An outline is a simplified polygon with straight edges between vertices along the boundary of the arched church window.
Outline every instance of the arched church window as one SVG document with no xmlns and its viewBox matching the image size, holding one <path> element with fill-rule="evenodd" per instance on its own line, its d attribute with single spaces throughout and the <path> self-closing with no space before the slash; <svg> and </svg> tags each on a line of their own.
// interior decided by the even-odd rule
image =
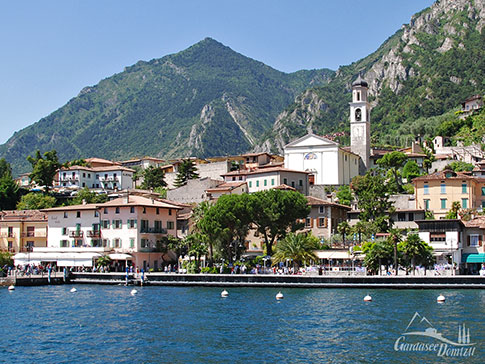
<svg viewBox="0 0 485 364">
<path fill-rule="evenodd" d="M 356 96 L 357 101 L 360 101 L 360 92 L 358 92 L 357 91 Z"/>
<path fill-rule="evenodd" d="M 358 107 L 355 111 L 355 120 L 357 121 L 361 121 L 362 116 L 361 113 L 361 109 L 359 108 Z"/>
</svg>

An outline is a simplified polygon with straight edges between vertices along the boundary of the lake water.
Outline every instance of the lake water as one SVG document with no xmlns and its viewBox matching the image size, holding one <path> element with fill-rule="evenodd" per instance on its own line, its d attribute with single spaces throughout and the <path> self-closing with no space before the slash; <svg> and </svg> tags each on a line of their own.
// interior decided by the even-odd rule
<svg viewBox="0 0 485 364">
<path fill-rule="evenodd" d="M 390 362 L 397 363 L 428 362 L 485 363 L 485 290 L 385 290 L 351 289 L 283 289 L 284 301 L 275 301 L 277 288 L 230 288 L 228 298 L 220 298 L 221 288 L 183 287 L 137 287 L 138 295 L 129 295 L 133 287 L 88 285 L 76 285 L 77 292 L 70 293 L 71 286 L 66 286 L 18 287 L 12 293 L 1 287 L 0 294 L 2 309 L 0 352 L 0 362 L 11 363 L 298 363 L 349 363 Z M 457 341 L 458 326 L 466 324 L 475 350 L 471 358 L 438 358 L 435 352 L 409 352 L 395 351 L 394 346 L 416 312 L 423 316 L 446 338 Z M 440 342 L 426 337 L 419 339 L 407 337 L 408 341 Z M 436 299 L 441 292 L 448 298 L 444 304 L 437 304 Z M 373 303 L 362 302 L 366 294 L 373 296 Z M 412 325 L 429 325 L 418 317 Z"/>
</svg>

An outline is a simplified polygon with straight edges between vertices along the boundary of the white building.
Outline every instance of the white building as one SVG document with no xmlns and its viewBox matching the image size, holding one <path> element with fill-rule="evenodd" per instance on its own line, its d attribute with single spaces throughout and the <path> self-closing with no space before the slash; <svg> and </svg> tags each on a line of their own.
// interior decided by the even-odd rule
<svg viewBox="0 0 485 364">
<path fill-rule="evenodd" d="M 351 144 L 350 148 L 341 148 L 338 143 L 311 133 L 284 146 L 285 167 L 289 169 L 298 170 L 309 172 L 309 178 L 310 184 L 323 185 L 340 185 L 349 184 L 353 177 L 364 173 L 370 166 L 370 108 L 367 97 L 368 84 L 359 76 L 352 86 L 352 101 L 350 105 L 350 118 Z"/>
<path fill-rule="evenodd" d="M 355 154 L 340 147 L 338 143 L 313 134 L 309 134 L 301 138 L 286 145 L 284 149 L 285 157 L 285 168 L 308 172 L 310 183 L 318 185 L 338 185 L 349 184 L 352 178 L 359 175 L 359 165 L 360 157 Z"/>
<path fill-rule="evenodd" d="M 72 189 L 77 189 L 87 187 L 91 189 L 112 190 L 121 190 L 133 188 L 133 178 L 134 170 L 118 165 L 114 165 L 112 166 L 94 167 L 78 166 L 74 166 L 67 168 L 61 168 L 58 173 L 59 177 L 59 186 Z"/>
</svg>

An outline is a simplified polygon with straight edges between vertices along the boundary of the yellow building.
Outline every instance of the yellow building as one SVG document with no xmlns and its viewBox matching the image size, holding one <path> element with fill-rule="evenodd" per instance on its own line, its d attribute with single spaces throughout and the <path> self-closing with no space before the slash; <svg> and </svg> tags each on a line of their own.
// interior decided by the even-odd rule
<svg viewBox="0 0 485 364">
<path fill-rule="evenodd" d="M 485 207 L 485 179 L 458 172 L 454 172 L 450 170 L 446 170 L 428 175 L 415 178 L 413 182 L 415 188 L 416 204 L 416 208 L 432 211 L 436 219 L 444 218 L 449 210 L 451 209 L 452 203 L 456 201 L 460 203 L 461 208 L 466 209 L 470 208 L 475 209 L 480 209 Z"/>
<path fill-rule="evenodd" d="M 22 210 L 18 211 L 14 210 L 12 211 L 0 211 L 0 250 L 14 253 L 23 252 L 31 251 L 33 247 L 47 247 L 47 215 L 37 210 Z"/>
</svg>

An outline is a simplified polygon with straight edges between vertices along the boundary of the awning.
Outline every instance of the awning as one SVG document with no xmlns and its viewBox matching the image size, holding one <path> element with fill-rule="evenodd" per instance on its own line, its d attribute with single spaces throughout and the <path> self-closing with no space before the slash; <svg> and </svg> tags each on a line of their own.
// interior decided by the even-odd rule
<svg viewBox="0 0 485 364">
<path fill-rule="evenodd" d="M 316 251 L 316 256 L 320 259 L 352 259 L 352 256 L 346 251 L 337 251 L 328 250 L 324 251 Z"/>
<path fill-rule="evenodd" d="M 93 258 L 97 258 L 101 256 L 101 254 L 93 252 L 34 252 L 30 253 L 18 253 L 13 258 L 16 265 L 22 265 L 34 263 L 34 264 L 38 264 L 42 262 L 51 262 L 56 263 L 57 266 L 82 266 L 91 267 L 93 264 Z"/>
<path fill-rule="evenodd" d="M 485 253 L 476 253 L 474 254 L 463 254 L 462 258 L 462 262 L 467 263 L 485 263 Z"/>
<path fill-rule="evenodd" d="M 133 260 L 133 258 L 132 256 L 128 254 L 118 253 L 111 253 L 113 254 L 109 254 L 109 258 L 111 258 L 113 260 Z"/>
</svg>

